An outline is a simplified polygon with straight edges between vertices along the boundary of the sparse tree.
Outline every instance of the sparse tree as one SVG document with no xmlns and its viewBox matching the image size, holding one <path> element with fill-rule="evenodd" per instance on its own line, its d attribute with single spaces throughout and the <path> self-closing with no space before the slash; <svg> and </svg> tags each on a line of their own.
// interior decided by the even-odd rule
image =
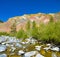
<svg viewBox="0 0 60 57">
<path fill-rule="evenodd" d="M 50 22 L 54 22 L 53 16 L 50 16 Z"/>
<path fill-rule="evenodd" d="M 11 27 L 11 31 L 10 32 L 13 37 L 16 33 L 16 20 L 15 20 Z"/>
<path fill-rule="evenodd" d="M 27 38 L 27 34 L 26 33 L 23 29 L 22 27 L 17 33 L 16 36 L 18 38 L 22 38 L 23 39 Z"/>
<path fill-rule="evenodd" d="M 30 20 L 29 19 L 26 25 L 26 30 L 30 30 L 30 26 L 31 26 Z"/>
<path fill-rule="evenodd" d="M 35 21 L 33 21 L 32 24 L 32 28 L 31 33 L 32 37 L 35 37 L 33 38 L 38 39 L 38 28 Z"/>
<path fill-rule="evenodd" d="M 26 32 L 29 38 L 31 35 L 31 24 L 30 20 L 28 20 L 26 26 Z"/>
</svg>

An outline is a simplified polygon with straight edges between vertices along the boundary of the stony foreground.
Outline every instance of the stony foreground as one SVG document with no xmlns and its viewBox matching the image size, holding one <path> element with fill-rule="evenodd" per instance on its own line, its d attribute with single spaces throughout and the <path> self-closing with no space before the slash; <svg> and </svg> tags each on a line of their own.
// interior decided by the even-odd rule
<svg viewBox="0 0 60 57">
<path fill-rule="evenodd" d="M 0 57 L 60 57 L 60 48 L 56 46 L 54 46 L 50 44 L 43 44 L 40 42 L 41 43 L 37 43 L 39 42 L 31 37 L 24 40 L 22 39 L 18 39 L 15 37 L 4 36 L 0 36 Z"/>
</svg>

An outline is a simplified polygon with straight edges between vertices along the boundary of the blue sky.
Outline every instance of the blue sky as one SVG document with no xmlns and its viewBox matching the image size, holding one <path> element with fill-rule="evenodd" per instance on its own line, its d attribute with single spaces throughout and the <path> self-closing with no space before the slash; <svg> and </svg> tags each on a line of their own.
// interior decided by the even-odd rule
<svg viewBox="0 0 60 57">
<path fill-rule="evenodd" d="M 24 14 L 32 14 L 41 12 L 44 13 L 51 13 L 60 12 L 60 0 L 0 0 L 0 19 L 3 21 L 7 21 L 8 19 L 8 18 L 16 16 L 20 16 Z"/>
</svg>

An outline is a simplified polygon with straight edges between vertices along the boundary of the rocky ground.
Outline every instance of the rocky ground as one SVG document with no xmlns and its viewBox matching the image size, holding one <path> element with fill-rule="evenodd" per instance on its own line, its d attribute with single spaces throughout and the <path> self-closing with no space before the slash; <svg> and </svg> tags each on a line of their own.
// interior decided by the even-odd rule
<svg viewBox="0 0 60 57">
<path fill-rule="evenodd" d="M 57 46 L 55 46 L 51 44 L 43 44 L 40 42 L 41 43 L 37 43 L 39 42 L 31 37 L 24 40 L 22 39 L 18 39 L 15 37 L 4 36 L 0 36 L 0 57 L 60 57 L 60 48 Z"/>
</svg>

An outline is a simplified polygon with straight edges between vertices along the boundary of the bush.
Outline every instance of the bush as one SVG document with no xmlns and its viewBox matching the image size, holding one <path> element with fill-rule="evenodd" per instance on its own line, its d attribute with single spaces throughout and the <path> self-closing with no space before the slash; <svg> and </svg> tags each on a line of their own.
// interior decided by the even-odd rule
<svg viewBox="0 0 60 57">
<path fill-rule="evenodd" d="M 25 32 L 23 29 L 21 29 L 19 30 L 16 35 L 18 39 L 19 38 L 23 38 L 24 39 L 28 37 L 32 37 L 31 36 L 38 40 L 40 40 L 45 43 L 50 43 L 59 44 L 60 42 L 60 21 L 54 22 L 52 20 L 51 18 L 51 21 L 47 24 L 40 23 L 39 27 L 38 28 L 36 24 L 34 20 L 31 24 L 33 25 L 30 27 L 30 20 L 27 24 L 27 27 Z M 29 22 L 29 26 L 28 24 Z"/>
<path fill-rule="evenodd" d="M 0 32 L 0 36 L 3 35 L 7 36 L 10 35 L 6 32 Z"/>
<path fill-rule="evenodd" d="M 54 22 L 52 17 L 51 16 L 51 21 L 47 24 L 40 23 L 39 27 L 37 27 L 37 25 L 35 21 L 32 22 L 32 25 L 30 29 L 29 28 L 30 32 L 27 31 L 29 30 L 25 30 L 29 33 L 27 35 L 31 34 L 29 35 L 36 39 L 39 40 L 40 40 L 46 43 L 55 43 L 53 44 L 57 43 L 56 44 L 60 43 L 60 21 L 58 22 L 59 21 L 55 22 Z"/>
<path fill-rule="evenodd" d="M 60 43 L 60 25 L 59 27 L 60 23 L 60 22 L 55 22 L 57 23 L 53 22 L 51 22 L 45 25 L 44 24 L 41 26 L 39 31 L 40 35 L 40 40 L 44 41 L 45 42 L 55 43 L 53 44 L 57 43 L 56 44 Z"/>
<path fill-rule="evenodd" d="M 27 34 L 22 28 L 17 32 L 16 37 L 19 38 L 23 38 L 23 39 L 27 38 Z"/>
<path fill-rule="evenodd" d="M 36 22 L 34 20 L 32 23 L 31 34 L 32 37 L 37 38 L 38 29 L 36 25 Z"/>
<path fill-rule="evenodd" d="M 16 34 L 16 19 L 13 24 L 11 26 L 10 36 L 15 36 Z"/>
<path fill-rule="evenodd" d="M 31 24 L 30 20 L 28 20 L 26 26 L 26 33 L 28 36 L 29 38 L 31 35 Z"/>
</svg>

